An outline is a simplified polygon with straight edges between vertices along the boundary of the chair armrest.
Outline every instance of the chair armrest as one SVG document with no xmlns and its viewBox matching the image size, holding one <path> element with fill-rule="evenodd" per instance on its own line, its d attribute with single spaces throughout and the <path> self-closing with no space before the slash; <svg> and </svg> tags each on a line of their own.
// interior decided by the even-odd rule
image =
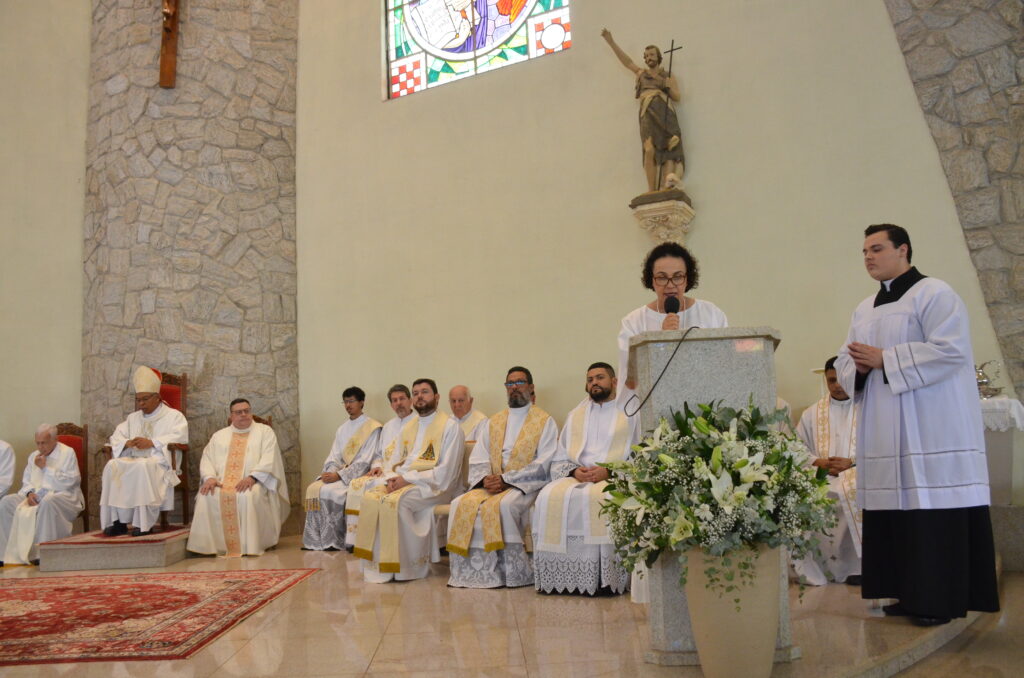
<svg viewBox="0 0 1024 678">
<path fill-rule="evenodd" d="M 98 454 L 102 454 L 108 462 L 112 459 L 112 447 L 109 445 L 105 445 L 98 450 Z"/>
<path fill-rule="evenodd" d="M 170 443 L 166 446 L 168 450 L 177 451 L 188 452 L 190 448 L 188 444 L 176 443 Z"/>
</svg>

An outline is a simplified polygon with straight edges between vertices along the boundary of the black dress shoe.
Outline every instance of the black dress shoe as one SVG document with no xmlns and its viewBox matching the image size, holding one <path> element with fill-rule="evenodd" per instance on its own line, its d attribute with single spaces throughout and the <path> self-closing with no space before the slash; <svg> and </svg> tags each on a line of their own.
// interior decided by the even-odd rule
<svg viewBox="0 0 1024 678">
<path fill-rule="evenodd" d="M 910 614 L 899 602 L 882 607 L 883 611 L 886 616 L 909 616 Z"/>
<path fill-rule="evenodd" d="M 862 580 L 862 575 L 850 575 L 845 579 L 844 584 L 852 586 L 861 586 Z"/>
<path fill-rule="evenodd" d="M 40 562 L 40 560 L 38 559 L 32 559 L 31 561 L 30 559 L 30 564 L 34 566 L 39 566 Z"/>
<path fill-rule="evenodd" d="M 944 617 L 933 617 L 917 616 L 915 615 L 910 617 L 912 623 L 918 626 L 925 627 L 937 626 L 946 624 L 950 622 L 952 618 Z"/>
<path fill-rule="evenodd" d="M 104 536 L 111 537 L 124 535 L 128 533 L 128 529 L 127 525 L 118 521 L 115 521 L 103 530 Z"/>
<path fill-rule="evenodd" d="M 133 528 L 130 533 L 132 537 L 137 537 L 152 534 L 152 529 L 143 532 L 140 528 Z"/>
</svg>

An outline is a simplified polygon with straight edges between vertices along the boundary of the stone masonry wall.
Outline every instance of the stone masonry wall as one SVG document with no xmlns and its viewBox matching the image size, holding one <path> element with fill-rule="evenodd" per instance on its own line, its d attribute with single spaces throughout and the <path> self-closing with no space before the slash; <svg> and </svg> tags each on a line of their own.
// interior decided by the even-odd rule
<svg viewBox="0 0 1024 678">
<path fill-rule="evenodd" d="M 93 14 L 88 118 L 84 266 L 82 417 L 90 425 L 91 449 L 98 450 L 134 405 L 128 382 L 137 364 L 189 375 L 188 408 L 192 488 L 197 488 L 198 462 L 209 435 L 226 424 L 229 401 L 238 395 L 249 398 L 257 415 L 271 416 L 282 449 L 292 503 L 299 501 L 298 390 L 296 331 L 295 132 L 298 0 L 188 0 L 181 3 L 176 88 L 164 90 L 157 87 L 162 24 L 159 3 L 153 0 L 93 0 Z M 102 460 L 91 461 L 90 512 L 97 516 Z"/>
<path fill-rule="evenodd" d="M 1024 154 L 1021 150 L 1024 139 L 1024 2 L 1020 0 L 885 0 L 907 67 L 940 155 L 991 318 L 1006 361 L 1006 369 L 1019 395 L 1024 393 Z M 975 356 L 979 362 L 994 356 Z"/>
</svg>

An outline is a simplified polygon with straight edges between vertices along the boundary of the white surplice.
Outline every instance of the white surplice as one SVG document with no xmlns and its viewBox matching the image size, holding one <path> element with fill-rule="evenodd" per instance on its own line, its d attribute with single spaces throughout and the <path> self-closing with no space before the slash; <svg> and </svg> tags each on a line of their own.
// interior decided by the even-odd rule
<svg viewBox="0 0 1024 678">
<path fill-rule="evenodd" d="M 523 468 L 502 474 L 502 479 L 511 487 L 511 491 L 500 500 L 500 511 L 504 548 L 485 553 L 481 516 L 477 515 L 467 558 L 449 552 L 451 571 L 449 585 L 457 587 L 485 588 L 525 586 L 533 584 L 534 578 L 530 555 L 527 551 L 522 537 L 531 529 L 529 515 L 538 493 L 548 483 L 550 464 L 557 450 L 558 429 L 553 418 L 549 417 L 541 433 L 533 460 Z M 468 488 L 482 487 L 483 477 L 491 474 L 489 428 L 478 439 L 470 455 Z M 514 444 L 531 408 L 530 404 L 519 408 L 510 408 L 502 448 L 502 467 L 508 463 Z M 459 497 L 451 503 L 450 516 L 457 515 Z M 449 540 L 454 519 L 449 519 Z"/>
<path fill-rule="evenodd" d="M 116 520 L 147 532 L 155 524 L 161 510 L 174 510 L 174 487 L 181 483 L 174 469 L 180 468 L 168 446 L 173 443 L 188 444 L 188 424 L 181 412 L 162 403 L 150 414 L 146 415 L 140 410 L 134 411 L 116 428 L 109 441 L 112 451 L 112 458 L 103 469 L 100 508 L 101 526 L 105 528 Z M 146 449 L 126 448 L 125 443 L 135 437 L 149 438 L 155 446 Z"/>
<path fill-rule="evenodd" d="M 39 468 L 34 462 L 40 454 L 38 449 L 29 455 L 19 492 L 0 499 L 0 559 L 6 564 L 27 564 L 38 557 L 37 547 L 38 543 L 69 537 L 72 532 L 72 523 L 84 507 L 84 499 L 80 489 L 81 478 L 75 450 L 60 442 L 47 457 L 44 468 Z M 27 496 L 32 491 L 40 501 L 36 506 L 27 506 Z"/>
<path fill-rule="evenodd" d="M 860 550 L 861 546 L 860 526 L 855 505 L 849 503 L 844 486 L 845 474 L 856 474 L 856 469 L 852 467 L 838 476 L 829 476 L 829 496 L 837 501 L 837 525 L 830 536 L 820 536 L 821 559 L 817 559 L 809 555 L 801 560 L 793 560 L 793 568 L 800 577 L 809 584 L 817 586 L 826 585 L 829 581 L 844 582 L 848 576 L 861 574 Z M 804 410 L 797 428 L 798 436 L 808 448 L 813 459 L 821 456 L 821 450 L 827 444 L 828 456 L 856 459 L 855 439 L 854 434 L 856 403 L 853 397 L 843 401 L 828 397 L 828 441 L 822 442 L 818 438 L 825 433 L 818 428 L 820 401 Z"/>
<path fill-rule="evenodd" d="M 370 462 L 370 470 L 381 469 L 385 474 L 377 479 L 379 485 L 379 478 L 393 477 L 393 467 L 397 462 L 397 458 L 393 459 L 396 441 L 403 427 L 417 416 L 414 411 L 402 418 L 394 417 L 384 424 L 380 431 Z M 345 547 L 350 549 L 354 547 L 358 528 L 358 504 L 364 491 L 374 486 L 375 480 L 371 479 L 360 492 L 349 491 L 346 496 L 346 526 Z"/>
<path fill-rule="evenodd" d="M 13 448 L 6 441 L 0 440 L 0 497 L 4 496 L 11 488 L 13 484 L 14 474 L 14 467 L 15 461 Z"/>
<path fill-rule="evenodd" d="M 595 511 L 595 497 L 589 492 L 594 483 L 577 483 L 566 492 L 563 500 L 559 544 L 546 544 L 543 536 L 548 517 L 550 496 L 555 482 L 565 479 L 579 467 L 590 467 L 609 461 L 610 453 L 617 452 L 619 460 L 628 460 L 630 449 L 640 438 L 638 417 L 626 418 L 619 403 L 613 400 L 598 404 L 588 398 L 567 416 L 558 443 L 558 448 L 550 468 L 551 482 L 540 492 L 534 507 L 532 523 L 534 550 L 535 585 L 537 589 L 546 592 L 575 592 L 595 594 L 599 588 L 606 587 L 616 593 L 622 593 L 629 585 L 629 574 L 621 565 L 613 543 L 605 528 L 599 536 L 590 524 Z M 577 460 L 573 461 L 570 452 L 578 442 L 572 438 L 575 418 L 583 416 L 582 430 L 584 439 Z M 625 448 L 613 451 L 611 447 L 620 417 L 625 419 L 628 434 L 624 440 Z"/>
<path fill-rule="evenodd" d="M 464 437 L 457 420 L 450 416 L 444 426 L 437 462 L 433 469 L 418 471 L 410 468 L 428 441 L 423 440 L 428 428 L 438 415 L 437 411 L 425 417 L 419 417 L 417 434 L 411 449 L 394 473 L 415 487 L 401 495 L 398 505 L 399 526 L 399 573 L 381 573 L 378 569 L 380 558 L 380 527 L 378 526 L 373 548 L 373 561 L 363 561 L 364 581 L 378 583 L 394 580 L 403 581 L 424 578 L 429 574 L 430 563 L 441 561 L 434 528 L 435 524 L 433 512 L 434 506 L 449 503 L 459 479 L 464 449 Z M 373 486 L 377 486 L 386 481 L 377 479 Z"/>
<path fill-rule="evenodd" d="M 377 447 L 381 427 L 364 413 L 355 419 L 350 419 L 337 428 L 332 446 L 317 480 L 325 473 L 332 472 L 339 474 L 339 480 L 321 486 L 319 496 L 319 508 L 315 511 L 307 510 L 303 538 L 303 547 L 312 550 L 339 549 L 344 548 L 346 524 L 345 505 L 351 480 L 364 474 L 368 471 Z M 376 427 L 360 446 L 350 463 L 345 462 L 343 454 L 349 442 L 368 422 Z"/>
<path fill-rule="evenodd" d="M 910 287 L 898 300 L 874 307 L 875 294 L 867 298 L 854 311 L 848 336 L 836 360 L 837 375 L 843 388 L 861 401 L 857 427 L 858 467 L 858 505 L 865 510 L 939 509 L 988 506 L 990 499 L 982 420 L 973 364 L 968 315 L 962 300 L 945 281 L 926 277 Z M 846 346 L 855 341 L 883 349 L 884 370 L 871 369 L 860 392 L 856 388 L 856 368 Z"/>
<path fill-rule="evenodd" d="M 240 479 L 252 475 L 257 481 L 249 491 L 236 493 L 239 535 L 241 542 L 241 553 L 245 555 L 260 555 L 267 549 L 277 544 L 281 527 L 289 512 L 289 501 L 282 457 L 275 433 L 269 426 L 254 422 L 248 431 L 246 453 Z M 198 553 L 225 555 L 226 547 L 220 500 L 221 487 L 217 487 L 210 495 L 197 494 L 194 516 L 187 546 L 188 550 Z M 200 483 L 212 477 L 223 483 L 233 434 L 243 432 L 229 426 L 214 433 L 204 450 L 200 466 Z"/>
</svg>

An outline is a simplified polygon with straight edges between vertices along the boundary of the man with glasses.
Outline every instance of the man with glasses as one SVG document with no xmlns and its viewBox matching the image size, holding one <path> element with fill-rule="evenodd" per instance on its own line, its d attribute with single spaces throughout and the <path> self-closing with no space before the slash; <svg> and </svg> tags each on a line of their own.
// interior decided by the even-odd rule
<svg viewBox="0 0 1024 678">
<path fill-rule="evenodd" d="M 549 467 L 557 449 L 557 427 L 550 415 L 533 405 L 534 387 L 532 375 L 526 367 L 516 366 L 508 370 L 505 382 L 509 407 L 490 418 L 484 435 L 480 437 L 470 456 L 468 485 L 472 489 L 456 499 L 451 506 L 447 549 L 450 555 L 450 586 L 474 588 L 519 587 L 533 584 L 534 576 L 531 555 L 529 512 L 538 494 L 549 480 Z"/>
<path fill-rule="evenodd" d="M 197 553 L 227 556 L 259 555 L 278 543 L 281 527 L 289 512 L 289 501 L 282 457 L 275 433 L 269 426 L 254 422 L 251 405 L 247 399 L 238 398 L 229 403 L 230 425 L 214 433 L 204 450 L 200 465 L 201 486 L 196 500 L 194 517 L 186 549 Z"/>
<path fill-rule="evenodd" d="M 161 510 L 173 510 L 174 488 L 180 482 L 174 470 L 173 451 L 168 449 L 168 444 L 188 444 L 188 426 L 184 414 L 161 402 L 160 395 L 161 374 L 150 367 L 140 366 L 133 375 L 136 410 L 116 428 L 109 441 L 113 456 L 103 470 L 100 506 L 100 518 L 105 536 L 125 535 L 131 529 L 132 537 L 150 533 Z"/>
<path fill-rule="evenodd" d="M 343 405 L 350 419 L 337 428 L 332 447 L 319 476 L 307 489 L 305 500 L 306 517 L 303 538 L 303 548 L 307 550 L 339 550 L 345 547 L 345 505 L 350 482 L 368 471 L 377 445 L 381 424 L 363 413 L 365 393 L 361 388 L 353 386 L 343 390 Z"/>
</svg>

